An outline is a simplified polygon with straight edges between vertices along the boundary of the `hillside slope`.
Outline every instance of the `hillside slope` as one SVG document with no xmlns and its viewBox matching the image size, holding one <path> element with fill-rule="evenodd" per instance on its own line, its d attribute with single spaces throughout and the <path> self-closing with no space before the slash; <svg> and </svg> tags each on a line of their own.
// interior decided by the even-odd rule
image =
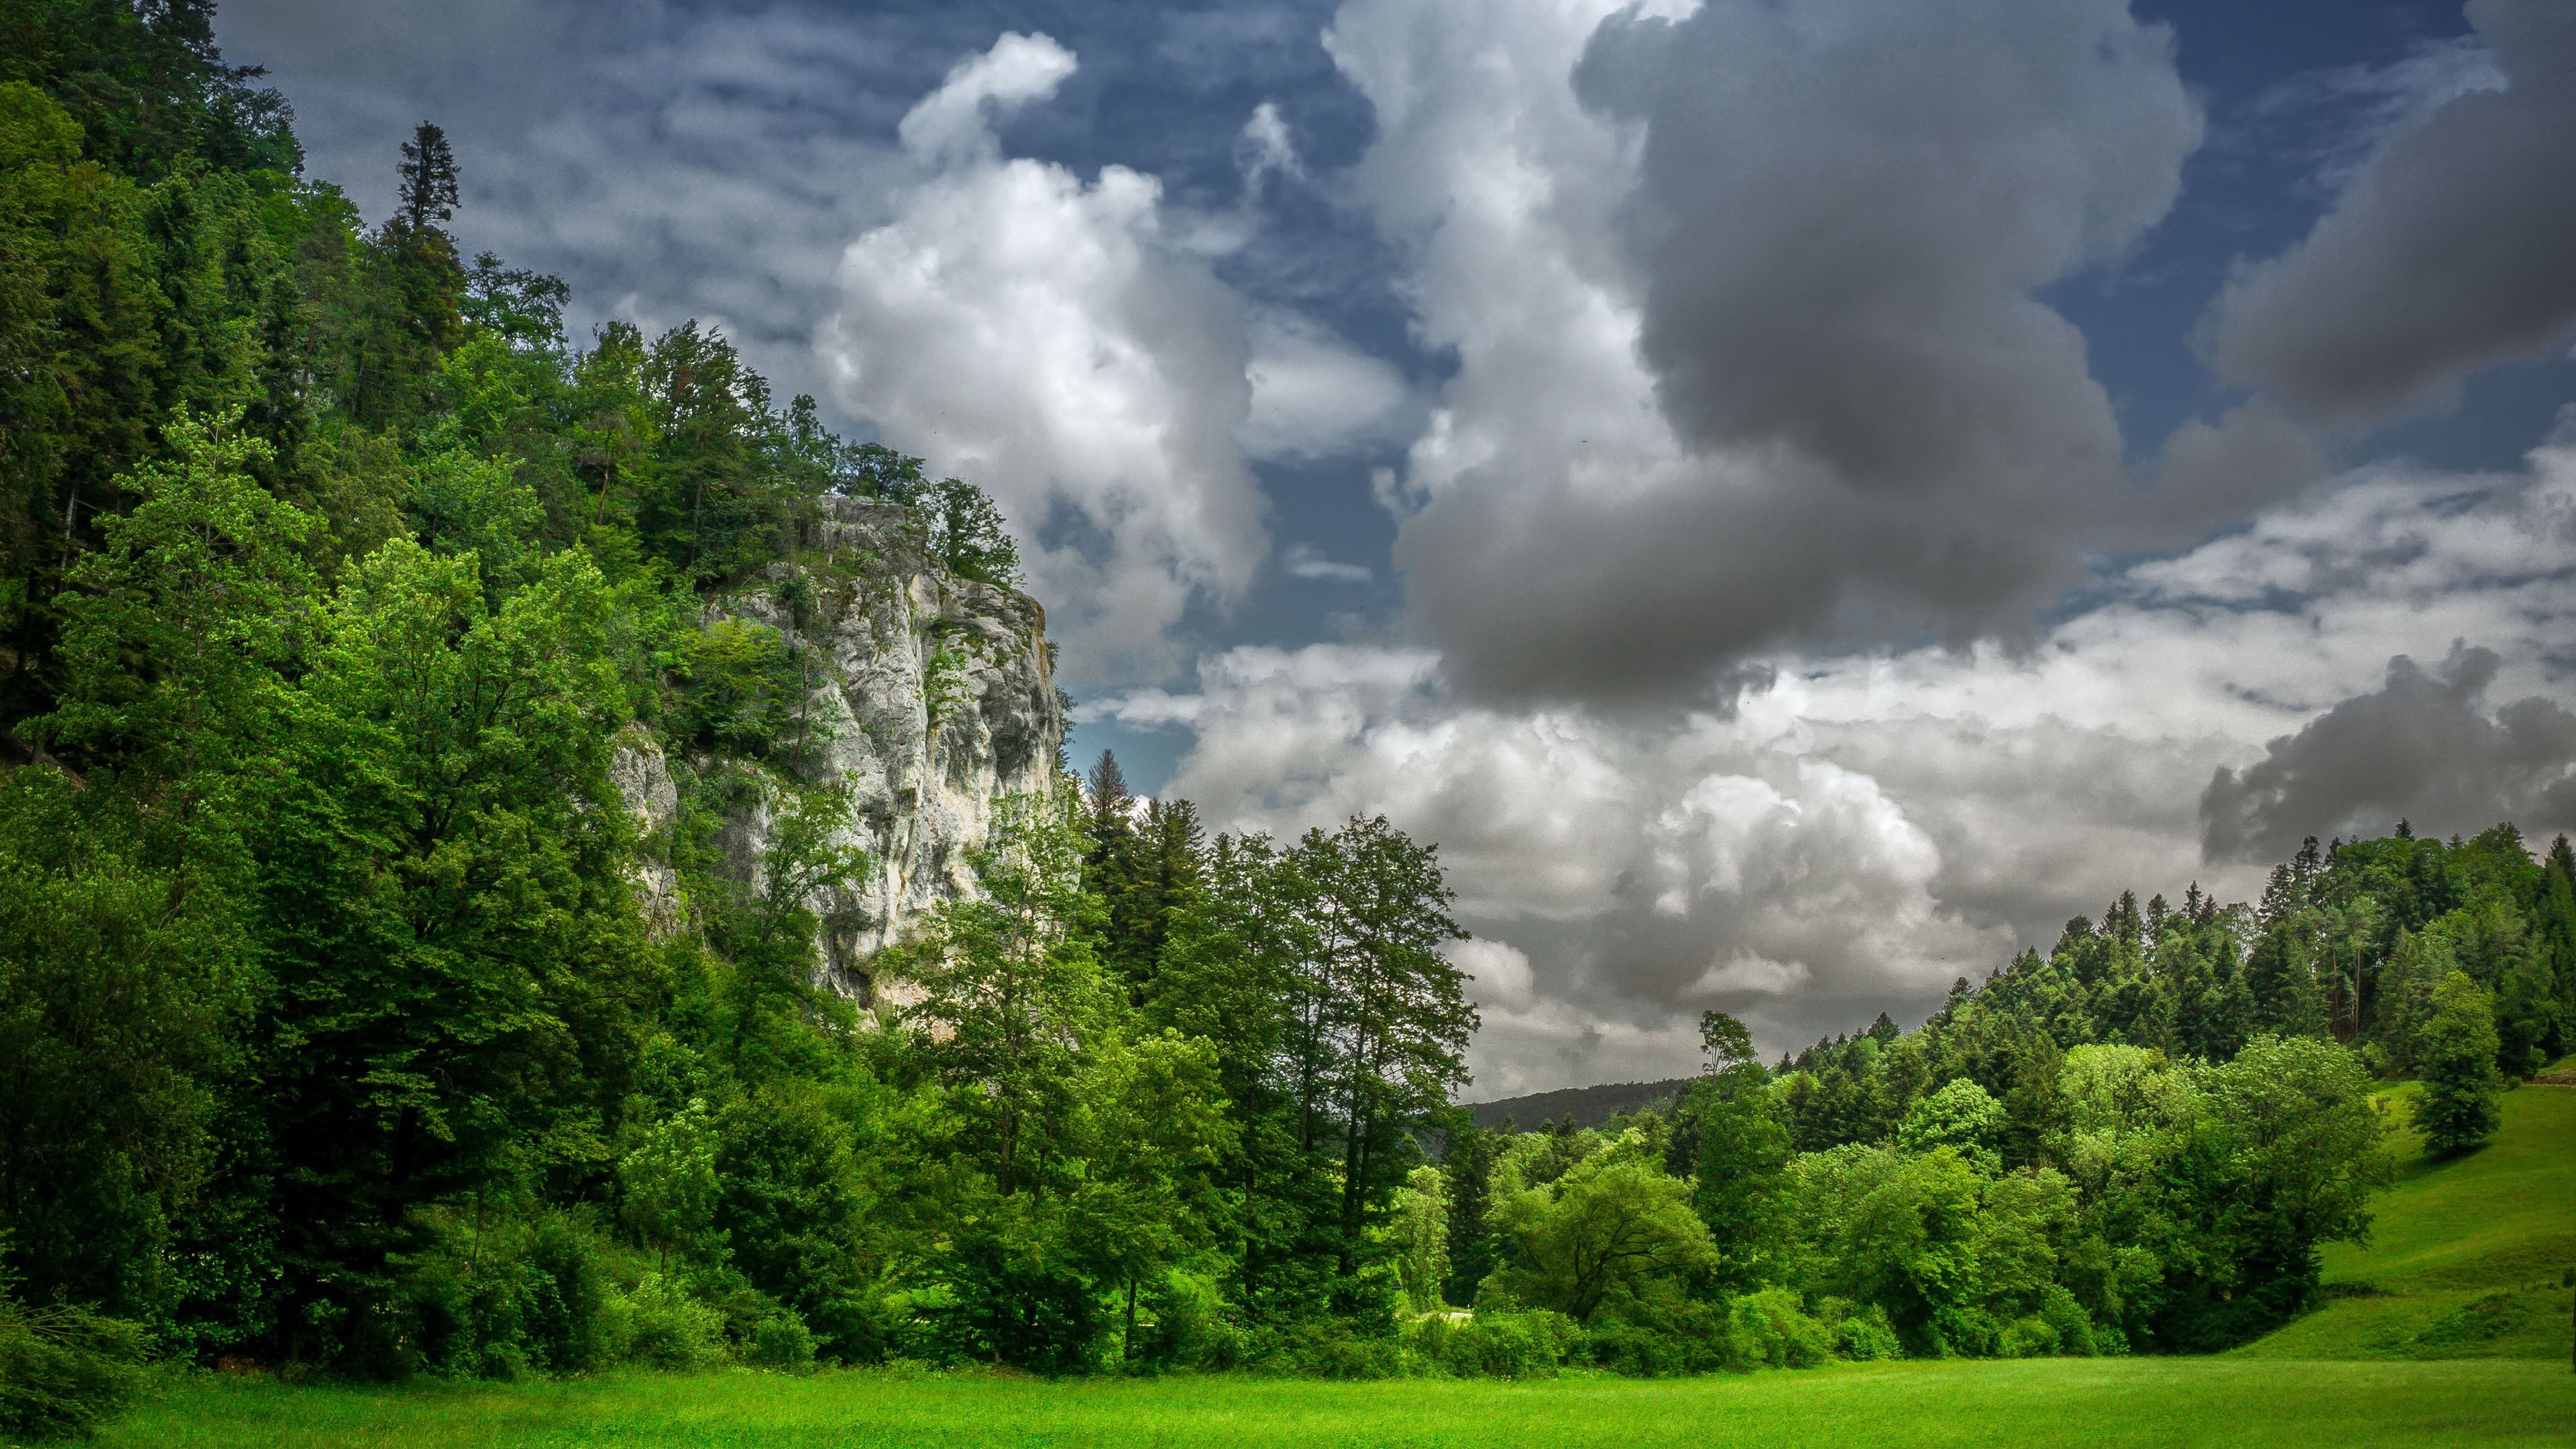
<svg viewBox="0 0 2576 1449">
<path fill-rule="evenodd" d="M 2250 1355 L 2286 1358 L 2439 1358 L 2492 1357 L 2570 1359 L 2571 1297 L 2560 1276 L 2576 1263 L 2576 1086 L 2528 1084 L 2503 1097 L 2503 1128 L 2486 1147 L 2452 1162 L 2429 1159 L 2404 1123 L 2404 1104 L 2415 1089 L 2410 1083 L 2386 1094 L 2401 1131 L 2398 1180 L 2378 1199 L 2372 1240 L 2365 1246 L 2334 1245 L 2324 1253 L 2326 1305 L 2241 1351 Z"/>
<path fill-rule="evenodd" d="M 1685 1078 L 1653 1082 L 1608 1084 L 1543 1092 L 1483 1103 L 1467 1104 L 1476 1127 L 1493 1130 L 1508 1120 L 1523 1130 L 1536 1130 L 1570 1115 L 1579 1128 L 1598 1128 L 1617 1115 L 1671 1103 L 1691 1079 Z"/>
</svg>

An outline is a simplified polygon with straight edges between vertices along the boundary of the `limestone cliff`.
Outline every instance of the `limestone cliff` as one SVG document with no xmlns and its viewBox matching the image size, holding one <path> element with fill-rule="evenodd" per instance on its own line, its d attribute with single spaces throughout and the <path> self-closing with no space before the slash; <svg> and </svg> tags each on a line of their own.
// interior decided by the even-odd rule
<svg viewBox="0 0 2576 1449">
<path fill-rule="evenodd" d="M 806 680 L 800 749 L 762 772 L 702 754 L 684 762 L 700 780 L 730 770 L 753 786 L 725 795 L 717 835 L 733 875 L 757 885 L 790 775 L 846 791 L 847 811 L 834 840 L 864 849 L 873 867 L 863 880 L 839 882 L 812 903 L 824 922 L 818 945 L 829 985 L 867 1001 L 876 994 L 867 962 L 935 905 L 977 890 L 967 853 L 986 839 L 998 804 L 1007 796 L 1050 789 L 1065 727 L 1040 605 L 1026 595 L 953 575 L 937 564 L 919 514 L 901 506 L 834 497 L 797 560 L 772 564 L 763 580 L 710 601 L 707 620 L 733 619 L 775 627 L 795 642 Z M 680 796 L 663 743 L 638 730 L 619 749 L 613 773 L 642 829 L 667 832 L 679 813 Z M 686 915 L 677 873 L 648 859 L 638 882 L 646 913 L 658 929 L 673 929 Z"/>
</svg>

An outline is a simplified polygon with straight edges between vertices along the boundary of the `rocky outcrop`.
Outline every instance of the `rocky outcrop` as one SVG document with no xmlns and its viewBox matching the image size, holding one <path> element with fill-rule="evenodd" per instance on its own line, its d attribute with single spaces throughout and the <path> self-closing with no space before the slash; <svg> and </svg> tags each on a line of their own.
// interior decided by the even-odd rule
<svg viewBox="0 0 2576 1449">
<path fill-rule="evenodd" d="M 714 757 L 692 757 L 687 765 L 702 778 L 732 770 L 738 787 L 725 793 L 718 839 L 735 875 L 756 886 L 794 778 L 842 792 L 834 843 L 860 847 L 871 864 L 864 878 L 836 881 L 810 903 L 823 921 L 818 947 L 829 985 L 866 1001 L 879 994 L 868 962 L 936 905 L 978 890 L 968 853 L 986 841 L 1005 798 L 1050 790 L 1066 726 L 1039 604 L 1023 594 L 952 575 L 936 564 L 919 514 L 899 506 L 838 497 L 824 500 L 822 520 L 797 560 L 774 563 L 758 583 L 711 601 L 708 621 L 729 618 L 773 627 L 794 639 L 808 677 L 799 744 L 758 771 Z M 679 796 L 660 745 L 636 738 L 619 751 L 613 773 L 647 840 L 637 887 L 648 916 L 662 925 L 678 919 L 677 880 L 667 865 L 654 864 L 652 838 L 676 819 Z"/>
<path fill-rule="evenodd" d="M 676 869 L 672 863 L 672 833 L 678 817 L 678 793 L 662 746 L 652 733 L 640 725 L 631 725 L 619 738 L 610 760 L 609 775 L 641 837 L 632 876 L 640 909 L 650 930 L 658 937 L 677 930 L 686 916 Z"/>
</svg>

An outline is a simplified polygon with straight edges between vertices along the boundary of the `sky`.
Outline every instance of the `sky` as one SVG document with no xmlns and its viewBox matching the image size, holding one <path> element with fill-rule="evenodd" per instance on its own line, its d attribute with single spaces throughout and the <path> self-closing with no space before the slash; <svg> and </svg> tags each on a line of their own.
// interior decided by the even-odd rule
<svg viewBox="0 0 2576 1449">
<path fill-rule="evenodd" d="M 1114 747 L 1134 786 L 1195 801 L 1212 829 L 1290 834 L 1373 813 L 1438 846 L 1471 938 L 1455 950 L 1481 1012 L 1468 1099 L 1692 1071 L 1702 1010 L 1737 1013 L 1767 1053 L 1930 1009 L 2126 890 L 2248 898 L 2303 836 L 2474 832 L 2509 818 L 2539 844 L 2576 818 L 2576 4 L 2166 0 L 1416 0 L 1166 5 L 227 0 L 217 30 L 232 63 L 264 65 L 295 105 L 310 169 L 383 218 L 400 141 L 424 118 L 449 131 L 463 175 L 460 241 L 569 281 L 575 324 L 716 325 L 787 395 L 991 491 L 1009 514 L 1077 706 L 1076 763 Z"/>
</svg>

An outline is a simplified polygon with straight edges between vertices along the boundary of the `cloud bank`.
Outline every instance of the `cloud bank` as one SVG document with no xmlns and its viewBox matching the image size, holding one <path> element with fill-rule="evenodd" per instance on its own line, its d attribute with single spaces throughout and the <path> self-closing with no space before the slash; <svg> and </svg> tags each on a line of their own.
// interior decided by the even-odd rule
<svg viewBox="0 0 2576 1449">
<path fill-rule="evenodd" d="M 2176 895 L 2192 880 L 2228 898 L 2249 898 L 2299 835 L 2347 819 L 2376 832 L 2409 811 L 2425 830 L 2478 829 L 2509 813 L 2538 834 L 2576 827 L 2569 681 L 2547 663 L 2576 632 L 2576 448 L 2548 446 L 2519 474 L 2467 477 L 2365 468 L 2198 549 L 2116 572 L 2094 604 L 2055 624 L 2026 652 L 1984 646 L 1779 656 L 1775 674 L 1742 685 L 1730 708 L 1644 713 L 1561 703 L 1496 704 L 1459 695 L 1434 649 L 1339 644 L 1233 648 L 1201 659 L 1196 691 L 1135 691 L 1094 708 L 1133 727 L 1185 726 L 1193 740 L 1168 789 L 1198 801 L 1215 828 L 1289 833 L 1380 810 L 1418 838 L 1437 841 L 1471 929 L 1487 1025 L 1472 1055 L 1480 1095 L 1689 1071 L 1697 1012 L 1714 1005 L 1742 1014 L 1769 1052 L 1860 1024 L 1880 1009 L 1919 1019 L 1961 974 L 1977 980 L 2075 914 L 2098 915 L 2122 888 Z M 2450 660 L 2434 670 L 2389 666 L 2391 653 Z M 2454 636 L 2486 643 L 2448 656 Z"/>
</svg>

